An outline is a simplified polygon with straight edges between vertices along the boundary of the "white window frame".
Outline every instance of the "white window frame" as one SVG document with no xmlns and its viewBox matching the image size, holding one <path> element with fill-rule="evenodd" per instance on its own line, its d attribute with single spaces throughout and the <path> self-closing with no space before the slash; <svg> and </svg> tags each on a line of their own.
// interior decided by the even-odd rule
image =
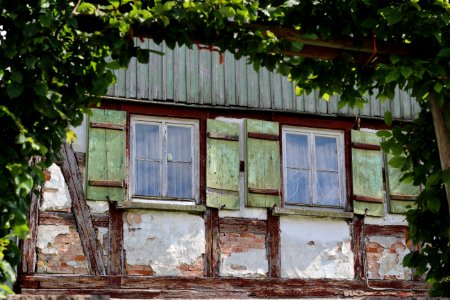
<svg viewBox="0 0 450 300">
<path fill-rule="evenodd" d="M 135 202 L 154 203 L 170 203 L 186 205 L 199 204 L 199 176 L 200 172 L 199 159 L 199 121 L 195 120 L 171 118 L 132 115 L 130 119 L 130 149 L 129 160 L 130 170 L 129 172 L 128 199 Z M 160 173 L 161 187 L 163 196 L 167 194 L 167 188 L 168 184 L 166 179 L 167 165 L 167 127 L 170 125 L 174 125 L 180 127 L 185 127 L 192 128 L 191 135 L 192 182 L 193 191 L 192 192 L 193 198 L 184 199 L 180 199 L 172 197 L 158 196 L 148 196 L 134 195 L 134 183 L 133 178 L 135 170 L 134 160 L 136 148 L 135 145 L 135 132 L 136 124 L 155 124 L 159 126 L 160 134 L 161 168 Z"/>
<path fill-rule="evenodd" d="M 282 126 L 282 136 L 283 174 L 283 186 L 284 192 L 283 197 L 284 205 L 289 206 L 325 207 L 332 208 L 342 208 L 345 206 L 346 196 L 345 152 L 345 147 L 344 132 L 339 130 L 318 129 L 290 126 Z M 309 188 L 310 192 L 309 199 L 310 203 L 289 203 L 286 198 L 287 194 L 287 139 L 286 134 L 296 134 L 307 135 L 308 139 L 308 146 L 310 166 L 309 172 L 310 178 Z M 338 167 L 339 204 L 336 206 L 318 204 L 317 190 L 316 189 L 317 176 L 315 160 L 316 158 L 314 138 L 317 136 L 336 138 Z"/>
</svg>

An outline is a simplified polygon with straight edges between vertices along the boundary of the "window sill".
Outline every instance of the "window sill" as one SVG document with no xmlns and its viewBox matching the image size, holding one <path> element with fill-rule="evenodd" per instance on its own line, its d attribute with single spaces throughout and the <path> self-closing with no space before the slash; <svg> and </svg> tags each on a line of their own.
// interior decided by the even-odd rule
<svg viewBox="0 0 450 300">
<path fill-rule="evenodd" d="M 273 215 L 278 216 L 289 216 L 293 215 L 313 217 L 324 218 L 334 218 L 349 219 L 353 218 L 354 214 L 353 212 L 334 211 L 330 210 L 314 210 L 306 208 L 297 208 L 275 207 L 273 210 Z"/>
<path fill-rule="evenodd" d="M 117 202 L 117 207 L 120 209 L 134 209 L 155 210 L 181 212 L 195 213 L 199 214 L 203 213 L 206 209 L 204 205 L 184 205 L 180 204 L 162 203 L 148 203 L 140 202 L 126 201 L 121 202 Z"/>
</svg>

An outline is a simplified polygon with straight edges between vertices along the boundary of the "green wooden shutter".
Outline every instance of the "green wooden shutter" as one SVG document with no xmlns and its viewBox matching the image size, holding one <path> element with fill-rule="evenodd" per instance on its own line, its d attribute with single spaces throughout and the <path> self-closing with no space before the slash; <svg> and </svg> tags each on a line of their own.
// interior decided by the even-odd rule
<svg viewBox="0 0 450 300">
<path fill-rule="evenodd" d="M 385 165 L 387 178 L 388 187 L 389 211 L 392 213 L 404 213 L 411 208 L 415 207 L 414 201 L 420 192 L 420 187 L 405 183 L 400 181 L 401 176 L 402 178 L 402 173 L 399 168 L 394 168 L 388 165 L 388 161 L 393 157 L 390 155 L 386 155 L 387 160 Z"/>
<path fill-rule="evenodd" d="M 354 213 L 363 215 L 366 214 L 370 216 L 384 216 L 384 205 L 382 161 L 382 155 L 380 145 L 380 139 L 374 133 L 352 130 L 351 134 L 352 146 L 352 166 L 353 188 L 353 205 Z"/>
<path fill-rule="evenodd" d="M 264 121 L 247 119 L 246 122 L 246 179 L 247 189 L 246 206 L 257 207 L 272 207 L 280 203 L 281 172 L 279 140 L 279 124 L 275 122 Z"/>
<path fill-rule="evenodd" d="M 240 206 L 239 187 L 239 167 L 240 163 L 239 154 L 239 136 L 240 128 L 239 124 L 215 120 L 207 120 L 207 146 L 206 187 L 206 206 L 222 209 L 239 210 Z"/>
<path fill-rule="evenodd" d="M 87 200 L 98 200 L 123 201 L 125 196 L 125 143 L 126 145 L 125 137 L 126 113 L 122 111 L 92 109 L 92 116 L 90 117 L 89 128 L 88 158 L 87 165 Z"/>
</svg>

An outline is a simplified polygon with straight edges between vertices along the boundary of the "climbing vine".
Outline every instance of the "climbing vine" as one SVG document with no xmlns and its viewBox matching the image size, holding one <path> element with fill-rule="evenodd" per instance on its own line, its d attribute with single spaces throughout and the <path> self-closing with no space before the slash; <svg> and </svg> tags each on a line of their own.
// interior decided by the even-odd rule
<svg viewBox="0 0 450 300">
<path fill-rule="evenodd" d="M 393 99 L 395 86 L 409 90 L 421 102 L 422 110 L 416 121 L 390 133 L 379 133 L 389 139 L 383 147 L 395 155 L 392 164 L 405 172 L 404 178 L 425 187 L 417 200 L 417 209 L 408 212 L 410 238 L 420 248 L 405 258 L 405 264 L 426 275 L 434 285 L 435 295 L 449 295 L 449 213 L 443 185 L 450 184 L 450 177 L 437 161 L 430 109 L 430 94 L 440 108 L 448 131 L 450 127 L 450 107 L 448 103 L 450 88 L 450 3 L 446 0 L 389 0 L 308 1 L 290 0 L 262 1 L 242 0 L 169 1 L 131 0 L 94 0 L 90 1 L 42 0 L 22 1 L 0 0 L 0 119 L 2 126 L 0 156 L 0 282 L 14 281 L 13 267 L 19 262 L 19 251 L 14 241 L 26 237 L 27 231 L 25 215 L 33 187 L 43 182 L 42 170 L 57 158 L 61 141 L 74 139 L 74 134 L 67 128 L 80 124 L 83 113 L 88 113 L 115 80 L 112 70 L 127 66 L 131 57 L 137 57 L 140 62 L 148 62 L 149 55 L 158 55 L 133 45 L 134 37 L 151 37 L 157 42 L 164 40 L 169 47 L 199 43 L 230 51 L 237 58 L 246 56 L 256 69 L 264 67 L 287 76 L 296 83 L 298 94 L 318 89 L 325 100 L 338 93 L 342 105 L 363 105 L 367 100 L 367 95 L 375 95 L 381 101 Z M 44 157 L 35 167 L 28 164 L 32 156 Z M 9 293 L 9 286 L 2 284 L 0 289 Z M 310 52 L 311 44 L 317 52 Z M 388 112 L 386 122 L 392 120 Z"/>
</svg>

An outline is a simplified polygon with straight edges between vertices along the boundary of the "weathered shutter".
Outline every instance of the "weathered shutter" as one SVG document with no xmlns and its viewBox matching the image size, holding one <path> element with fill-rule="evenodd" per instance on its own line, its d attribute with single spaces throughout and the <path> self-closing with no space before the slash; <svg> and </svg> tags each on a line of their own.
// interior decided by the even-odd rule
<svg viewBox="0 0 450 300">
<path fill-rule="evenodd" d="M 415 207 L 414 201 L 420 192 L 420 187 L 405 183 L 400 181 L 401 176 L 402 178 L 402 173 L 400 169 L 389 166 L 388 162 L 392 157 L 391 155 L 387 155 L 387 160 L 385 164 L 387 179 L 388 187 L 389 211 L 392 213 L 404 213 L 411 208 Z"/>
<path fill-rule="evenodd" d="M 382 155 L 380 145 L 380 138 L 374 133 L 352 130 L 351 134 L 352 144 L 352 166 L 353 188 L 353 205 L 354 213 L 363 215 L 366 214 L 370 216 L 384 216 L 384 205 L 382 161 Z"/>
<path fill-rule="evenodd" d="M 125 143 L 126 113 L 122 111 L 92 109 L 92 116 L 90 117 L 89 128 L 88 160 L 87 165 L 87 200 L 100 200 L 123 201 L 125 196 Z"/>
<path fill-rule="evenodd" d="M 206 206 L 222 209 L 239 210 L 240 206 L 239 187 L 239 167 L 240 163 L 239 154 L 239 135 L 240 129 L 239 124 L 215 120 L 207 120 L 207 146 L 206 187 Z"/>
<path fill-rule="evenodd" d="M 279 204 L 281 198 L 280 194 L 281 180 L 280 152 L 279 143 L 279 123 L 273 122 L 247 119 L 246 123 L 246 175 L 247 191 L 246 206 L 255 207 L 272 207 Z"/>
</svg>

